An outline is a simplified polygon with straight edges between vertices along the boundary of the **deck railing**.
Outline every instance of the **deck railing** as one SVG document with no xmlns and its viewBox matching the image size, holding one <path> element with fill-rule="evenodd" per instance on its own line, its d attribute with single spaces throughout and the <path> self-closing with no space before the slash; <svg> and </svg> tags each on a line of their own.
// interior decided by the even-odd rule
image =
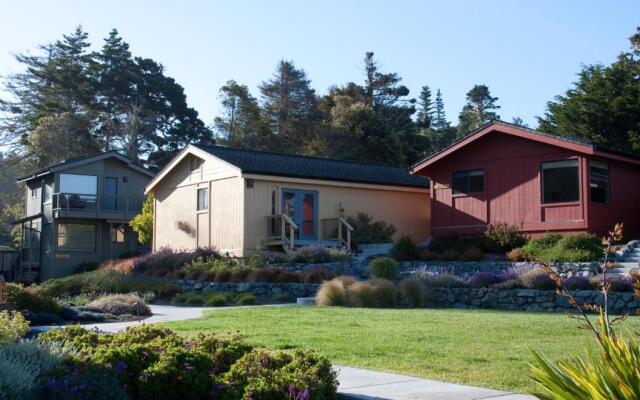
<svg viewBox="0 0 640 400">
<path fill-rule="evenodd" d="M 99 196 L 91 194 L 65 193 L 56 193 L 53 198 L 53 210 L 77 211 L 114 212 L 124 213 L 125 215 L 132 216 L 137 214 L 141 211 L 144 201 L 144 197 L 124 196 Z"/>
<path fill-rule="evenodd" d="M 321 226 L 321 240 L 339 240 L 347 249 L 351 249 L 351 234 L 354 229 L 343 217 L 338 217 L 334 218 L 328 218 L 320 220 Z"/>
<path fill-rule="evenodd" d="M 267 225 L 267 241 L 281 241 L 286 251 L 294 251 L 296 231 L 298 230 L 298 226 L 288 215 L 282 214 L 270 215 L 266 217 Z"/>
</svg>

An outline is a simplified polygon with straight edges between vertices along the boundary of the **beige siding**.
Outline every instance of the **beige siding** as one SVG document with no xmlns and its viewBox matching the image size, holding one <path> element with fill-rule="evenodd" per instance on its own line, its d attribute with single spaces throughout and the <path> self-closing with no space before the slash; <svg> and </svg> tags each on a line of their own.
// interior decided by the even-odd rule
<svg viewBox="0 0 640 400">
<path fill-rule="evenodd" d="M 241 255 L 243 244 L 243 186 L 238 170 L 221 161 L 208 158 L 199 168 L 192 170 L 194 155 L 189 155 L 174 167 L 166 177 L 152 190 L 156 198 L 155 209 L 154 250 L 166 246 L 183 249 L 194 249 L 198 246 L 213 246 L 223 251 Z M 197 214 L 197 187 L 209 187 L 209 212 Z"/>
<path fill-rule="evenodd" d="M 415 242 L 424 241 L 430 234 L 430 208 L 429 197 L 426 191 L 417 192 L 385 187 L 385 189 L 323 185 L 315 184 L 310 181 L 303 183 L 284 182 L 261 180 L 255 180 L 254 187 L 245 189 L 245 232 L 246 254 L 254 250 L 259 237 L 265 238 L 266 232 L 266 221 L 265 217 L 271 213 L 271 189 L 275 186 L 279 188 L 278 199 L 278 208 L 281 188 L 314 190 L 318 192 L 318 220 L 337 217 L 341 205 L 345 216 L 351 216 L 361 212 L 370 214 L 377 220 L 381 220 L 393 224 L 397 229 L 394 240 L 404 235 L 410 235 Z"/>
<path fill-rule="evenodd" d="M 211 236 L 211 245 L 224 252 L 228 252 L 238 256 L 242 256 L 245 244 L 243 235 L 244 231 L 243 218 L 244 220 L 244 200 L 243 179 L 239 177 L 235 177 L 211 182 L 209 207 Z"/>
</svg>

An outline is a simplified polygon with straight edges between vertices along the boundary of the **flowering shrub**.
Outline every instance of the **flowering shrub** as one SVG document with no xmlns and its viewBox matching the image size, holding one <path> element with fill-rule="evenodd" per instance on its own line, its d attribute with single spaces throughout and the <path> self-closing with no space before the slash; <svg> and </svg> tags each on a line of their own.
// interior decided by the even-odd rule
<svg viewBox="0 0 640 400">
<path fill-rule="evenodd" d="M 258 399 L 282 399 L 294 394 L 299 399 L 331 399 L 335 397 L 337 385 L 335 373 L 326 359 L 309 352 L 298 352 L 292 355 L 284 353 L 273 354 L 255 350 L 235 336 L 208 334 L 185 339 L 168 330 L 150 326 L 142 326 L 128 329 L 121 333 L 101 335 L 76 327 L 50 331 L 42 335 L 43 340 L 60 343 L 79 350 L 67 356 L 64 367 L 50 371 L 48 382 L 54 382 L 43 389 L 45 397 L 60 389 L 59 380 L 73 376 L 73 384 L 81 389 L 91 383 L 89 379 L 95 373 L 105 376 L 105 380 L 116 379 L 109 386 L 123 389 L 130 398 L 141 399 L 168 399 L 187 398 L 191 399 L 220 398 L 232 400 L 253 398 Z"/>
<path fill-rule="evenodd" d="M 607 275 L 606 280 L 609 286 L 611 292 L 630 292 L 634 291 L 634 278 L 630 277 L 617 276 Z M 592 277 L 590 281 L 593 286 L 597 287 L 603 283 L 603 274 L 599 274 L 593 277 Z"/>
<path fill-rule="evenodd" d="M 564 280 L 565 285 L 568 290 L 591 290 L 597 288 L 597 285 L 594 285 L 587 277 L 579 276 L 573 276 Z"/>
<path fill-rule="evenodd" d="M 500 283 L 506 280 L 500 273 L 486 272 L 479 272 L 471 277 L 468 282 L 468 285 L 472 287 L 488 287 L 498 283 Z"/>
<path fill-rule="evenodd" d="M 468 285 L 464 278 L 452 274 L 446 273 L 438 273 L 426 272 L 419 275 L 419 279 L 428 287 L 445 287 L 454 288 L 467 287 Z"/>
<path fill-rule="evenodd" d="M 140 273 L 152 270 L 163 270 L 169 272 L 174 272 L 178 270 L 188 263 L 200 258 L 204 260 L 213 259 L 219 259 L 223 257 L 215 248 L 209 247 L 199 248 L 194 251 L 180 251 L 174 250 L 168 247 L 164 247 L 155 252 L 136 258 L 134 262 L 134 272 Z"/>
<path fill-rule="evenodd" d="M 29 328 L 29 324 L 20 312 L 10 312 L 5 310 L 0 312 L 0 346 L 16 342 L 28 332 Z"/>
</svg>

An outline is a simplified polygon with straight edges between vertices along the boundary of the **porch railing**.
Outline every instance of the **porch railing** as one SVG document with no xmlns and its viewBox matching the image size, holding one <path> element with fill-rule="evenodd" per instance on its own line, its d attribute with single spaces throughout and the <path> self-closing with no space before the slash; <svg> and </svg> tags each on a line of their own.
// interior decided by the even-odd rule
<svg viewBox="0 0 640 400">
<path fill-rule="evenodd" d="M 53 198 L 53 209 L 58 210 L 75 211 L 118 212 L 132 216 L 140 212 L 144 201 L 144 197 L 120 196 L 99 196 L 91 194 L 65 193 L 56 193 Z"/>
<path fill-rule="evenodd" d="M 320 220 L 321 226 L 321 240 L 339 240 L 347 249 L 351 249 L 351 234 L 355 229 L 342 217 L 338 217 L 334 218 L 328 218 Z"/>
<path fill-rule="evenodd" d="M 267 227 L 267 236 L 266 234 L 267 241 L 281 241 L 285 249 L 293 252 L 295 243 L 295 237 L 298 226 L 288 215 L 282 214 L 277 215 L 270 215 L 266 217 Z"/>
</svg>

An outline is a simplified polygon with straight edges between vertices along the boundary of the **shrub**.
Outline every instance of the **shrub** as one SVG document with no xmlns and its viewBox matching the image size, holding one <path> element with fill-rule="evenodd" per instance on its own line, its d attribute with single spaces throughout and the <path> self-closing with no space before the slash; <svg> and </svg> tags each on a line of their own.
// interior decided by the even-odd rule
<svg viewBox="0 0 640 400">
<path fill-rule="evenodd" d="M 361 244 L 387 243 L 392 242 L 392 237 L 397 230 L 394 226 L 383 221 L 373 221 L 373 217 L 365 213 L 357 213 L 355 217 L 350 216 L 346 218 L 347 221 L 354 229 L 351 236 L 352 246 L 354 248 Z"/>
<path fill-rule="evenodd" d="M 26 335 L 29 330 L 29 324 L 20 312 L 10 312 L 5 310 L 0 312 L 0 346 L 15 342 L 25 335 Z"/>
<path fill-rule="evenodd" d="M 556 284 L 547 274 L 541 267 L 536 267 L 523 271 L 520 276 L 522 283 L 526 288 L 541 290 L 556 290 Z"/>
<path fill-rule="evenodd" d="M 507 280 L 502 277 L 504 276 L 498 273 L 488 272 L 479 272 L 472 276 L 468 281 L 468 285 L 472 287 L 489 287 Z"/>
<path fill-rule="evenodd" d="M 571 290 L 591 290 L 596 287 L 588 278 L 581 276 L 572 276 L 564 279 L 564 285 L 566 289 Z"/>
<path fill-rule="evenodd" d="M 611 292 L 634 292 L 634 281 L 632 277 L 627 277 L 607 275 L 607 280 Z M 603 274 L 599 274 L 590 278 L 590 282 L 593 288 L 599 288 L 603 281 Z"/>
<path fill-rule="evenodd" d="M 4 297 L 8 303 L 12 304 L 17 310 L 26 310 L 35 313 L 59 313 L 62 309 L 56 300 L 44 294 L 39 287 L 34 285 L 26 287 L 20 284 L 13 284 L 11 283 L 6 285 L 4 292 Z"/>
<path fill-rule="evenodd" d="M 76 266 L 74 270 L 74 273 L 79 273 L 93 271 L 97 269 L 98 269 L 99 264 L 96 262 L 87 261 L 83 261 Z"/>
<path fill-rule="evenodd" d="M 436 260 L 438 257 L 438 253 L 437 253 L 430 249 L 426 248 L 423 248 L 418 250 L 418 255 L 421 260 L 428 261 Z"/>
<path fill-rule="evenodd" d="M 580 234 L 569 236 L 564 236 L 557 234 L 545 234 L 544 236 L 530 241 L 522 249 L 528 257 L 539 259 L 546 262 L 581 262 L 594 260 L 602 256 L 602 243 L 596 236 L 587 234 Z"/>
<path fill-rule="evenodd" d="M 527 257 L 524 251 L 520 248 L 514 248 L 514 249 L 506 253 L 506 256 L 509 261 L 515 262 L 519 262 L 526 261 Z"/>
<path fill-rule="evenodd" d="M 226 305 L 229 301 L 229 296 L 225 294 L 221 293 L 210 293 L 205 297 L 203 305 L 206 307 L 220 307 Z"/>
<path fill-rule="evenodd" d="M 463 252 L 462 259 L 465 261 L 476 261 L 481 259 L 482 257 L 482 252 L 479 248 L 475 247 L 470 247 Z"/>
<path fill-rule="evenodd" d="M 173 273 L 181 269 L 184 265 L 200 258 L 204 260 L 215 259 L 219 259 L 223 257 L 216 249 L 208 247 L 204 248 L 199 248 L 194 251 L 177 251 L 167 247 L 159 249 L 157 252 L 147 254 L 143 256 L 136 258 L 134 262 L 134 272 L 141 273 L 153 270 L 162 270 Z"/>
<path fill-rule="evenodd" d="M 54 368 L 61 365 L 66 354 L 61 345 L 53 342 L 43 342 L 34 340 L 0 346 L 0 399 L 15 399 L 46 398 L 38 395 L 38 384 L 45 373 Z"/>
<path fill-rule="evenodd" d="M 504 253 L 526 244 L 527 238 L 520 231 L 520 226 L 513 224 L 509 224 L 505 222 L 499 222 L 489 226 L 484 235 L 488 248 L 495 253 Z"/>
<path fill-rule="evenodd" d="M 193 274 L 196 276 L 200 273 L 207 272 L 216 272 L 222 270 L 229 270 L 241 266 L 236 259 L 210 257 L 208 258 L 199 257 L 184 264 L 180 270 L 186 275 Z"/>
<path fill-rule="evenodd" d="M 347 276 L 341 276 L 325 282 L 321 285 L 316 295 L 316 302 L 318 305 L 335 306 L 347 306 L 347 289 L 356 282 L 355 278 Z"/>
<path fill-rule="evenodd" d="M 367 281 L 359 281 L 352 284 L 347 290 L 347 297 L 346 306 L 357 307 L 375 307 L 377 303 L 375 290 L 371 282 Z"/>
<path fill-rule="evenodd" d="M 322 263 L 331 261 L 331 256 L 329 251 L 327 248 L 319 246 L 306 246 L 298 249 L 290 256 L 289 261 L 295 263 Z"/>
<path fill-rule="evenodd" d="M 230 384 L 231 398 L 275 400 L 284 399 L 332 399 L 336 397 L 336 389 L 337 385 L 336 372 L 332 370 L 330 363 L 324 358 L 318 356 L 313 353 L 297 351 L 292 355 L 281 353 L 270 354 L 266 352 L 255 350 L 247 353 L 234 364 L 229 371 L 227 379 Z"/>
<path fill-rule="evenodd" d="M 459 259 L 460 255 L 458 251 L 453 249 L 450 249 L 438 254 L 437 259 L 440 261 L 454 261 Z"/>
<path fill-rule="evenodd" d="M 112 400 L 119 399 L 126 400 L 130 398 L 125 389 L 114 374 L 104 370 L 96 370 L 92 369 L 84 372 L 74 371 L 65 371 L 64 376 L 50 376 L 40 390 L 41 397 L 50 400 L 66 400 L 70 399 L 87 400 Z"/>
<path fill-rule="evenodd" d="M 118 315 L 127 314 L 141 316 L 147 316 L 151 315 L 151 310 L 142 298 L 136 294 L 131 293 L 129 294 L 120 294 L 102 295 L 89 303 L 84 307 L 87 309 L 93 311 Z"/>
<path fill-rule="evenodd" d="M 510 279 L 493 285 L 492 287 L 494 288 L 503 290 L 514 289 L 524 288 L 524 286 L 520 279 Z"/>
<path fill-rule="evenodd" d="M 400 283 L 399 288 L 403 301 L 405 305 L 412 308 L 419 307 L 423 304 L 423 291 L 422 286 L 419 280 L 414 278 L 410 278 L 405 280 Z"/>
<path fill-rule="evenodd" d="M 425 273 L 420 275 L 420 279 L 426 286 L 431 287 L 443 287 L 454 288 L 467 287 L 468 285 L 466 281 L 458 276 L 452 274 L 446 273 Z"/>
<path fill-rule="evenodd" d="M 403 261 L 407 261 L 416 260 L 418 257 L 417 247 L 410 237 L 404 235 L 394 246 L 393 252 L 393 256 L 396 260 Z"/>
<path fill-rule="evenodd" d="M 376 278 L 392 280 L 392 281 L 397 279 L 399 273 L 399 269 L 398 264 L 395 260 L 389 257 L 379 257 L 369 262 L 368 267 L 369 272 L 370 276 Z"/>
<path fill-rule="evenodd" d="M 201 335 L 191 339 L 185 339 L 168 330 L 152 326 L 129 327 L 125 332 L 101 335 L 76 326 L 48 332 L 42 335 L 43 340 L 56 341 L 81 350 L 67 361 L 68 367 L 60 376 L 66 375 L 75 370 L 82 372 L 87 368 L 113 375 L 131 398 L 147 400 L 155 399 L 162 400 L 188 398 L 198 399 L 211 398 L 236 399 L 242 398 L 277 399 L 289 398 L 287 393 L 307 391 L 309 398 L 322 399 L 334 398 L 337 385 L 331 366 L 326 359 L 307 352 L 292 355 L 257 351 L 240 341 L 237 336 Z"/>
<path fill-rule="evenodd" d="M 257 303 L 257 300 L 255 295 L 251 293 L 241 293 L 236 296 L 234 300 L 237 305 L 253 305 Z"/>
</svg>

